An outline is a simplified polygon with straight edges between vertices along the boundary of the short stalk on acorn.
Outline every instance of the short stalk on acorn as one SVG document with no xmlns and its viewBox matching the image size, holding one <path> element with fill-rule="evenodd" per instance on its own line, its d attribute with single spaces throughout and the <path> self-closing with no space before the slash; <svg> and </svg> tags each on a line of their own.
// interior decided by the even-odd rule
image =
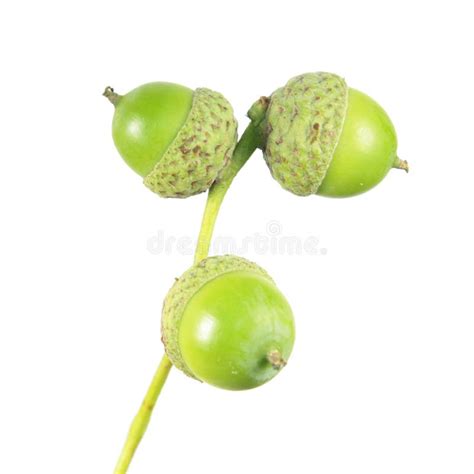
<svg viewBox="0 0 474 474">
<path fill-rule="evenodd" d="M 116 93 L 112 87 L 108 86 L 104 90 L 103 94 L 114 106 L 117 105 L 122 96 Z"/>
<path fill-rule="evenodd" d="M 397 156 L 393 165 L 393 168 L 399 169 L 403 170 L 408 173 L 409 171 L 409 165 L 407 161 L 401 159 Z"/>
</svg>

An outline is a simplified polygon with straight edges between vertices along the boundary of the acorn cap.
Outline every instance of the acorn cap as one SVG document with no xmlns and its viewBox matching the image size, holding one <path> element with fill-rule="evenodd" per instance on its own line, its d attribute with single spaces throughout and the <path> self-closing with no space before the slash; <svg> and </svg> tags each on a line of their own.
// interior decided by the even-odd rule
<svg viewBox="0 0 474 474">
<path fill-rule="evenodd" d="M 144 183 L 149 189 L 163 197 L 178 197 L 185 198 L 206 191 L 229 163 L 237 141 L 237 123 L 234 117 L 232 106 L 220 93 L 204 88 L 199 88 L 194 91 L 192 107 L 186 120 L 175 138 L 164 154 L 151 171 L 144 179 Z"/>
<path fill-rule="evenodd" d="M 188 375 L 195 378 L 193 374 L 183 360 L 179 345 L 179 331 L 181 319 L 185 309 L 191 298 L 208 282 L 224 274 L 229 272 L 245 270 L 256 273 L 266 278 L 273 283 L 273 281 L 266 271 L 254 263 L 243 258 L 232 255 L 225 255 L 223 256 L 215 256 L 206 258 L 186 271 L 174 284 L 168 293 L 164 301 L 162 315 L 162 340 L 165 346 L 166 353 L 174 365 Z"/>
<path fill-rule="evenodd" d="M 343 127 L 348 101 L 348 88 L 343 78 L 331 73 L 319 72 L 300 75 L 290 80 L 284 87 L 277 90 L 272 94 L 266 117 L 266 144 L 264 150 L 264 157 L 273 176 L 283 187 L 295 194 L 303 196 L 316 193 L 324 178 L 329 167 Z"/>
</svg>

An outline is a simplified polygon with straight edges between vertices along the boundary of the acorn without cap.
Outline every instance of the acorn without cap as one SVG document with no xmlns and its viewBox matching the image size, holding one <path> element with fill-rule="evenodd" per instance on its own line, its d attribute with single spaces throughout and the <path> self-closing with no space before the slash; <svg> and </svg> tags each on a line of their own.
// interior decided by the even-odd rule
<svg viewBox="0 0 474 474">
<path fill-rule="evenodd" d="M 199 88 L 194 91 L 181 85 L 163 82 L 154 82 L 140 86 L 123 96 L 119 95 L 112 88 L 107 87 L 104 94 L 115 106 L 112 129 L 114 142 L 119 152 L 128 165 L 144 178 L 144 183 L 149 189 L 163 197 L 173 197 L 184 198 L 206 191 L 229 163 L 237 140 L 237 125 L 231 105 L 221 94 L 205 88 Z"/>
<path fill-rule="evenodd" d="M 227 255 L 206 258 L 186 271 L 175 283 L 165 298 L 162 317 L 162 339 L 168 356 L 175 366 L 190 376 L 218 387 L 231 390 L 245 390 L 264 384 L 275 376 L 286 364 L 292 350 L 294 339 L 294 323 L 292 311 L 287 301 L 266 271 L 254 263 L 237 256 Z"/>
<path fill-rule="evenodd" d="M 391 168 L 399 168 L 408 171 L 408 163 L 398 158 L 396 133 L 392 123 L 382 107 L 368 96 L 347 86 L 344 79 L 332 73 L 319 72 L 303 74 L 293 78 L 283 87 L 275 91 L 271 96 L 265 119 L 263 152 L 266 161 L 274 178 L 286 189 L 295 194 L 303 196 L 314 194 L 332 197 L 347 197 L 356 195 L 371 189 L 383 179 Z"/>
</svg>

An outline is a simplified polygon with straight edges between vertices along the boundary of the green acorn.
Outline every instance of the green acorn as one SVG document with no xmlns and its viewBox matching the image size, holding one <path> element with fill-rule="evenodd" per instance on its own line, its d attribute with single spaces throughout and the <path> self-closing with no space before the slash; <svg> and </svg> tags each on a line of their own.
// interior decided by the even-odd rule
<svg viewBox="0 0 474 474">
<path fill-rule="evenodd" d="M 168 356 L 174 365 L 190 376 L 224 389 L 241 390 L 257 387 L 274 377 L 285 365 L 292 350 L 294 339 L 294 321 L 290 306 L 267 272 L 254 263 L 239 257 L 227 255 L 206 258 L 183 274 L 174 284 L 164 301 L 162 320 L 162 338 Z"/>
<path fill-rule="evenodd" d="M 344 79 L 334 74 L 320 72 L 303 74 L 292 79 L 283 87 L 272 93 L 266 116 L 266 125 L 264 131 L 264 157 L 273 176 L 284 188 L 297 195 L 304 196 L 314 194 L 333 197 L 345 197 L 357 195 L 370 189 L 380 182 L 391 168 L 400 168 L 408 171 L 408 164 L 397 157 L 397 141 L 395 129 L 387 114 L 375 101 L 363 93 L 348 87 Z"/>
<path fill-rule="evenodd" d="M 194 91 L 181 85 L 161 82 L 155 82 L 140 86 L 123 96 L 118 95 L 111 87 L 106 88 L 104 94 L 115 106 L 112 130 L 114 142 L 119 152 L 128 165 L 144 178 L 144 183 L 149 189 L 163 197 L 173 197 L 184 198 L 206 191 L 229 163 L 237 140 L 237 125 L 231 105 L 221 94 L 205 88 L 199 88 Z"/>
</svg>

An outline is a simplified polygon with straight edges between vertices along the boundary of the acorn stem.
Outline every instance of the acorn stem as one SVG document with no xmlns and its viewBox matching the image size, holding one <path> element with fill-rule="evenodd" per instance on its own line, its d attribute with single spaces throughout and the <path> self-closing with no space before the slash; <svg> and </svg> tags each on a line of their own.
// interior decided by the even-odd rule
<svg viewBox="0 0 474 474">
<path fill-rule="evenodd" d="M 115 468 L 114 474 L 125 474 L 127 471 L 136 450 L 146 430 L 158 397 L 165 383 L 171 368 L 172 364 L 166 355 L 164 355 L 149 387 L 141 406 L 132 423 L 125 443 Z"/>
<path fill-rule="evenodd" d="M 406 160 L 402 160 L 397 156 L 393 165 L 393 168 L 395 168 L 403 170 L 407 172 L 408 174 L 409 170 L 409 165 L 407 161 Z"/>
<path fill-rule="evenodd" d="M 231 162 L 219 180 L 212 185 L 209 191 L 198 241 L 198 245 L 195 252 L 195 264 L 207 257 L 215 223 L 222 201 L 234 178 L 256 149 L 262 146 L 262 124 L 269 101 L 260 99 L 254 105 L 249 113 L 251 122 L 242 135 L 234 151 Z M 126 474 L 134 454 L 146 430 L 158 397 L 166 381 L 173 364 L 165 354 L 162 359 L 140 408 L 133 421 L 123 448 L 113 474 Z M 115 106 L 122 96 L 116 94 L 111 87 L 107 87 L 103 93 Z M 273 357 L 272 365 L 276 368 L 281 368 L 286 362 L 271 352 L 268 357 Z"/>
<path fill-rule="evenodd" d="M 198 263 L 208 255 L 213 232 L 219 211 L 224 198 L 233 180 L 240 170 L 245 164 L 257 148 L 262 147 L 262 125 L 268 105 L 268 98 L 261 98 L 253 105 L 248 114 L 251 120 L 236 146 L 230 163 L 220 178 L 216 180 L 209 190 L 206 205 L 203 216 L 194 259 L 194 264 Z"/>
<path fill-rule="evenodd" d="M 280 370 L 286 366 L 287 362 L 282 356 L 282 354 L 277 350 L 271 350 L 267 355 L 267 359 L 268 361 L 272 366 L 275 370 Z"/>
<path fill-rule="evenodd" d="M 115 106 L 116 106 L 122 97 L 122 96 L 116 93 L 112 87 L 108 86 L 104 89 L 103 95 Z"/>
</svg>

